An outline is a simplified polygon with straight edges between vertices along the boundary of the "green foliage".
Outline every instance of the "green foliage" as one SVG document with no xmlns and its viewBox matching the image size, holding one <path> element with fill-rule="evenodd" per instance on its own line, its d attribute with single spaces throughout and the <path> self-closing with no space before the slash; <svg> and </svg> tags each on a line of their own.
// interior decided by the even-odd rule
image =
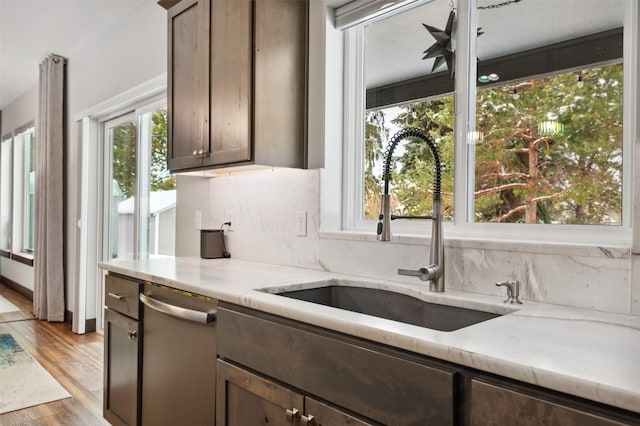
<svg viewBox="0 0 640 426">
<path fill-rule="evenodd" d="M 445 220 L 453 220 L 453 201 L 454 179 L 453 173 L 454 151 L 454 107 L 453 96 L 411 104 L 404 109 L 393 122 L 401 128 L 411 127 L 418 128 L 428 133 L 435 142 L 440 153 L 442 169 L 441 173 L 442 177 L 441 186 L 443 206 L 443 212 Z M 394 185 L 393 193 L 398 202 L 395 210 L 400 214 L 417 215 L 429 215 L 432 211 L 433 186 L 435 179 L 435 170 L 433 157 L 430 149 L 423 141 L 410 141 L 404 143 L 404 151 L 396 150 L 399 154 L 395 160 L 397 167 L 392 174 Z"/>
<path fill-rule="evenodd" d="M 112 129 L 111 134 L 112 175 L 113 183 L 119 187 L 114 189 L 114 196 L 119 191 L 120 199 L 123 200 L 133 196 L 135 192 L 136 170 L 136 125 L 132 122 L 127 122 Z"/>
<path fill-rule="evenodd" d="M 133 122 L 127 122 L 112 129 L 111 135 L 113 179 L 118 185 L 121 200 L 134 196 L 136 180 L 136 139 L 137 125 Z M 153 112 L 151 118 L 151 150 L 150 179 L 151 191 L 158 191 L 175 189 L 175 176 L 170 174 L 167 168 L 167 114 L 166 109 L 160 109 Z"/>
<path fill-rule="evenodd" d="M 476 145 L 475 183 L 475 220 L 479 222 L 510 222 L 588 224 L 620 224 L 622 204 L 622 64 L 614 64 L 577 72 L 570 72 L 542 79 L 531 80 L 477 91 L 477 128 L 484 136 Z M 416 127 L 429 133 L 438 144 L 442 156 L 443 170 L 442 190 L 445 218 L 451 219 L 453 215 L 454 113 L 453 96 L 401 105 L 401 113 L 391 120 L 395 128 Z M 396 214 L 429 214 L 431 210 L 431 190 L 434 178 L 433 161 L 428 147 L 422 143 L 405 142 L 396 151 L 392 176 L 392 207 Z M 365 171 L 365 205 L 374 204 L 373 197 L 379 198 L 381 184 L 373 171 L 382 158 L 382 143 L 389 139 L 389 109 L 368 113 L 366 128 Z M 539 135 L 538 124 L 551 118 L 564 124 L 564 134 Z M 377 210 L 365 208 L 366 218 L 377 217 Z M 578 83 L 579 74 L 584 82 L 583 88 Z M 514 96 L 514 88 L 519 96 Z"/>
<path fill-rule="evenodd" d="M 622 166 L 622 63 L 515 84 L 479 91 L 477 105 L 477 128 L 484 133 L 484 140 L 476 146 L 476 221 L 488 221 L 596 224 L 620 223 L 622 200 L 621 182 Z M 548 119 L 550 115 L 564 124 L 564 134 L 545 137 L 538 133 L 537 124 Z M 492 189 L 501 193 L 498 197 L 488 197 Z M 578 75 L 582 76 L 584 87 L 578 85 Z M 519 95 L 517 99 L 512 95 L 515 87 Z"/>
<path fill-rule="evenodd" d="M 172 190 L 176 188 L 176 177 L 170 173 L 167 167 L 168 150 L 167 137 L 167 112 L 165 108 L 152 112 L 152 130 L 150 174 L 151 180 L 151 191 Z"/>
</svg>

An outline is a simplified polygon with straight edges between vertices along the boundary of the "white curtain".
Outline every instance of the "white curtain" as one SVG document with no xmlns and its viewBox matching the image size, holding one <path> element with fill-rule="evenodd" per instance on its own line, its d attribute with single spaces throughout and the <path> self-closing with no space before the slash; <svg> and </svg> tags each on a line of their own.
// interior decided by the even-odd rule
<svg viewBox="0 0 640 426">
<path fill-rule="evenodd" d="M 40 78 L 39 113 L 36 125 L 35 156 L 35 235 L 34 268 L 35 276 L 33 302 L 34 306 L 34 314 L 37 318 L 50 321 L 64 321 L 65 309 L 64 237 L 63 214 L 64 190 L 64 152 L 65 148 L 64 137 L 65 101 L 65 69 L 66 59 L 56 55 L 49 55 L 40 65 Z"/>
</svg>

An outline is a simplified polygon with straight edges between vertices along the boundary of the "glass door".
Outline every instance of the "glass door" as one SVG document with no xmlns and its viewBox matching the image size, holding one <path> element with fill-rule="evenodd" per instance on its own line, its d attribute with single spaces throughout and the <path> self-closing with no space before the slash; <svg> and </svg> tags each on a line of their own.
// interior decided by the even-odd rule
<svg viewBox="0 0 640 426">
<path fill-rule="evenodd" d="M 104 251 L 103 258 L 108 261 L 114 259 L 140 259 L 156 256 L 173 256 L 175 243 L 175 177 L 168 171 L 166 158 L 167 114 L 164 102 L 155 102 L 143 106 L 127 114 L 108 121 L 104 122 L 105 162 L 104 191 L 107 216 L 103 219 Z"/>
<path fill-rule="evenodd" d="M 131 113 L 106 122 L 104 128 L 105 154 L 105 176 L 104 183 L 106 215 L 104 222 L 103 242 L 106 249 L 103 254 L 104 260 L 123 259 L 137 259 L 137 227 L 134 220 L 136 212 L 137 150 L 137 129 L 135 114 Z"/>
</svg>

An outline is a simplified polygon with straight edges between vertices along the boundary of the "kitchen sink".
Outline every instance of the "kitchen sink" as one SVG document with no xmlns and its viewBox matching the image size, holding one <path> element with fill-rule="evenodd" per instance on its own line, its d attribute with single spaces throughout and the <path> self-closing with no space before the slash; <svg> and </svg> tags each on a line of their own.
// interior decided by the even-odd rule
<svg viewBox="0 0 640 426">
<path fill-rule="evenodd" d="M 460 307 L 428 302 L 403 293 L 375 288 L 339 285 L 324 286 L 297 290 L 276 292 L 277 295 L 336 308 L 360 313 L 413 325 L 441 331 L 453 331 L 501 316 L 499 314 Z"/>
</svg>

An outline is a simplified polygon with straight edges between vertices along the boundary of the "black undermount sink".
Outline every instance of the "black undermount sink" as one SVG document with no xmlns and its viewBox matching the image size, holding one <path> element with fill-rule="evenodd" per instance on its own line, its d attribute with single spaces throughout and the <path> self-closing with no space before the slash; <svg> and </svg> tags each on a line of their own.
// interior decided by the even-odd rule
<svg viewBox="0 0 640 426">
<path fill-rule="evenodd" d="M 427 302 L 405 294 L 373 288 L 335 285 L 275 293 L 281 296 L 346 310 L 441 331 L 454 331 L 475 324 L 501 316 L 497 314 L 465 308 Z"/>
</svg>

